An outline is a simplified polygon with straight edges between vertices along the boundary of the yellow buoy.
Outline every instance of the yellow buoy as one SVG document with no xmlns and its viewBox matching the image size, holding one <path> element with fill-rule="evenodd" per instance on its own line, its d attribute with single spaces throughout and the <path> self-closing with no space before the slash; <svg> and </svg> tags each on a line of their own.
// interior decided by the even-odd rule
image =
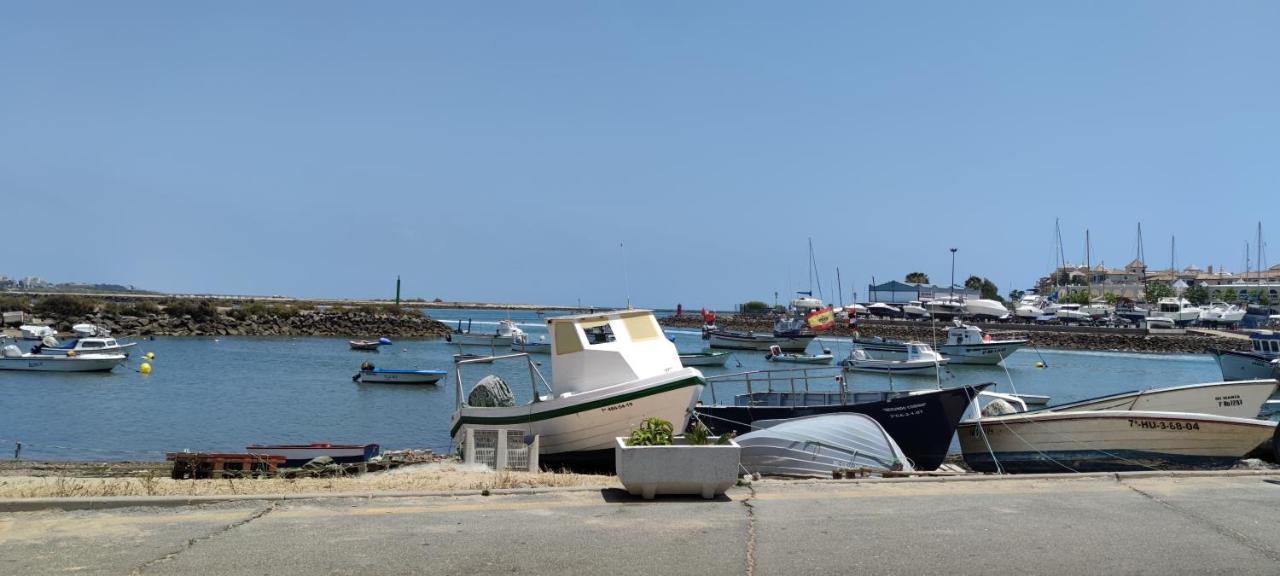
<svg viewBox="0 0 1280 576">
<path fill-rule="evenodd" d="M 139 369 L 142 374 L 147 374 L 151 373 L 152 369 L 150 364 L 145 362 L 140 365 L 140 369 Z"/>
<path fill-rule="evenodd" d="M 74 357 L 76 354 L 77 353 L 73 350 L 69 350 L 66 352 L 66 356 L 70 357 Z"/>
<path fill-rule="evenodd" d="M 1045 368 L 1045 364 L 1042 362 L 1036 362 L 1035 367 L 1040 368 Z"/>
<path fill-rule="evenodd" d="M 146 356 L 149 360 L 153 360 L 155 357 L 155 356 L 154 352 L 148 352 L 146 355 Z"/>
</svg>

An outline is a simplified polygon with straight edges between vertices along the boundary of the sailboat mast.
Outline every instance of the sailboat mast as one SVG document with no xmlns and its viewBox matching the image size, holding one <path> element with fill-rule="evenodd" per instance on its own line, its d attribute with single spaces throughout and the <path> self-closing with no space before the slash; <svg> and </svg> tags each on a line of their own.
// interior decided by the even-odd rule
<svg viewBox="0 0 1280 576">
<path fill-rule="evenodd" d="M 839 301 L 839 305 L 843 308 L 843 301 L 842 286 L 839 267 L 836 268 L 837 276 L 837 288 L 836 292 L 838 296 Z"/>
<path fill-rule="evenodd" d="M 1086 291 L 1089 297 L 1092 298 L 1091 283 L 1092 272 L 1091 259 L 1091 254 L 1090 233 L 1088 229 L 1086 229 Z"/>
<path fill-rule="evenodd" d="M 1140 274 L 1140 281 L 1145 285 L 1145 273 L 1146 267 L 1141 224 L 1139 221 L 1138 226 L 1138 251 L 1137 258 L 1142 264 Z"/>
</svg>

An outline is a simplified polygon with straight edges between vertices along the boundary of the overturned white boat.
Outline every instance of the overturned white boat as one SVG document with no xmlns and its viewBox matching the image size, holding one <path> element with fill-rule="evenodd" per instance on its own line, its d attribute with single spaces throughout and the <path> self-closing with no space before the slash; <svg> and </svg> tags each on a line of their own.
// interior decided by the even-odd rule
<svg viewBox="0 0 1280 576">
<path fill-rule="evenodd" d="M 766 475 L 812 477 L 831 477 L 833 472 L 840 470 L 859 470 L 872 472 L 911 471 L 913 466 L 894 440 L 874 418 L 860 413 L 842 412 L 781 420 L 756 420 L 752 425 L 756 430 L 738 437 L 736 441 L 741 447 L 741 465 L 746 471 Z"/>
<path fill-rule="evenodd" d="M 546 320 L 552 347 L 552 378 L 548 384 L 526 354 L 515 354 L 497 359 L 525 359 L 531 376 L 529 402 L 519 405 L 507 384 L 495 376 L 486 377 L 465 394 L 463 388 L 465 360 L 457 363 L 457 408 L 451 419 L 451 436 L 458 447 L 465 442 L 468 428 L 502 428 L 540 437 L 540 464 L 552 468 L 608 470 L 613 466 L 616 437 L 626 436 L 647 417 L 658 417 L 673 423 L 673 435 L 683 433 L 688 413 L 697 400 L 705 382 L 697 369 L 683 367 L 674 344 L 665 338 L 651 310 L 628 310 L 612 312 L 550 318 Z"/>
</svg>

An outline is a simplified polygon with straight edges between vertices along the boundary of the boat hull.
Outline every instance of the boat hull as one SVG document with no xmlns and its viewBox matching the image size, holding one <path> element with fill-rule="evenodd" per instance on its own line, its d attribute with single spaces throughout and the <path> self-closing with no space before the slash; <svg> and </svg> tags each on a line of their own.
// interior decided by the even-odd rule
<svg viewBox="0 0 1280 576">
<path fill-rule="evenodd" d="M 884 360 L 905 360 L 907 355 L 907 346 L 905 342 L 859 338 L 854 338 L 852 343 L 861 348 L 872 358 Z"/>
<path fill-rule="evenodd" d="M 1274 378 L 1279 377 L 1277 364 L 1273 363 L 1274 359 L 1256 353 L 1221 349 L 1209 349 L 1219 367 L 1224 380 L 1247 380 Z"/>
<path fill-rule="evenodd" d="M 831 363 L 834 357 L 828 353 L 822 355 L 806 356 L 800 357 L 783 355 L 781 356 L 767 356 L 766 359 L 772 362 L 802 364 L 817 365 L 827 365 Z"/>
<path fill-rule="evenodd" d="M 949 359 L 951 364 L 967 364 L 990 365 L 997 364 L 1027 344 L 1025 340 L 994 342 L 975 344 L 945 345 L 938 346 L 938 351 Z"/>
<path fill-rule="evenodd" d="M 124 355 L 89 355 L 69 357 L 64 355 L 60 356 L 52 356 L 40 355 L 15 358 L 0 358 L 0 370 L 59 372 L 109 372 L 126 360 Z"/>
<path fill-rule="evenodd" d="M 439 371 L 383 370 L 379 368 L 372 371 L 361 371 L 359 375 L 359 381 L 365 383 L 410 384 L 435 384 L 446 376 L 447 372 Z"/>
<path fill-rule="evenodd" d="M 680 354 L 680 361 L 683 367 L 724 367 L 730 355 L 728 352 L 710 352 L 707 353 Z"/>
<path fill-rule="evenodd" d="M 931 361 L 859 360 L 857 361 L 846 361 L 842 366 L 843 371 L 876 373 L 909 376 L 936 376 L 940 369 L 948 365 L 946 360 L 939 362 Z"/>
<path fill-rule="evenodd" d="M 1277 381 L 1268 379 L 1247 380 L 1188 385 L 1123 393 L 1048 407 L 1045 411 L 1070 412 L 1116 410 L 1183 412 L 1240 418 L 1256 418 L 1269 398 L 1277 391 Z"/>
<path fill-rule="evenodd" d="M 896 443 L 874 419 L 864 414 L 844 412 L 786 420 L 736 438 L 741 450 L 741 467 L 748 472 L 782 476 L 830 478 L 835 471 L 854 469 L 879 472 L 894 470 L 911 471 L 911 464 Z"/>
<path fill-rule="evenodd" d="M 996 461 L 1003 471 L 1013 473 L 1137 471 L 1155 469 L 1226 469 L 1245 455 L 1264 445 L 1276 435 L 1276 422 L 1175 412 L 1121 411 L 1018 414 L 982 419 L 981 426 L 975 421 L 962 422 L 957 429 L 965 462 L 973 469 L 982 472 L 997 472 Z"/>
<path fill-rule="evenodd" d="M 715 349 L 768 351 L 771 346 L 779 346 L 783 352 L 803 352 L 815 338 L 814 336 L 779 337 L 768 334 L 760 334 L 717 332 L 709 332 L 709 346 Z"/>
<path fill-rule="evenodd" d="M 838 394 L 803 394 L 767 393 L 778 395 L 780 405 L 697 406 L 696 413 L 707 416 L 701 420 L 717 435 L 732 432 L 743 434 L 751 431 L 751 424 L 758 420 L 775 420 L 845 412 L 865 414 L 876 420 L 895 441 L 917 470 L 934 470 L 944 462 L 958 423 L 976 395 L 991 384 L 983 384 L 912 394 L 902 392 L 876 394 L 878 400 L 857 403 L 857 393 L 850 403 L 840 404 Z M 821 403 L 805 404 L 806 399 L 822 395 Z M 793 398 L 798 405 L 790 405 Z"/>
<path fill-rule="evenodd" d="M 510 345 L 512 338 L 509 336 L 500 336 L 493 334 L 482 334 L 454 333 L 448 336 L 448 341 L 454 344 L 472 346 L 496 346 L 505 348 Z"/>
<path fill-rule="evenodd" d="M 467 428 L 496 427 L 525 430 L 526 434 L 539 436 L 541 465 L 550 469 L 562 466 L 581 471 L 609 471 L 614 466 L 613 449 L 617 437 L 627 436 L 647 417 L 658 417 L 673 423 L 673 434 L 683 434 L 688 412 L 700 396 L 704 383 L 701 373 L 689 367 L 666 374 L 597 389 L 565 397 L 556 397 L 530 404 L 493 408 L 464 406 L 453 414 L 451 433 L 455 447 L 463 444 Z"/>
</svg>

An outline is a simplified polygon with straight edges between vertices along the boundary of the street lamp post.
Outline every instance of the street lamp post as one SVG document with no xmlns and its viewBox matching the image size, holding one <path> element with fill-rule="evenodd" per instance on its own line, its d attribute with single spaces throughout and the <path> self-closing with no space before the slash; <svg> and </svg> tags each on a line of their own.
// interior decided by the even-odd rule
<svg viewBox="0 0 1280 576">
<path fill-rule="evenodd" d="M 951 269 L 951 273 L 950 292 L 952 300 L 954 301 L 954 288 L 955 256 L 958 249 L 956 248 L 949 248 L 952 256 Z"/>
</svg>

